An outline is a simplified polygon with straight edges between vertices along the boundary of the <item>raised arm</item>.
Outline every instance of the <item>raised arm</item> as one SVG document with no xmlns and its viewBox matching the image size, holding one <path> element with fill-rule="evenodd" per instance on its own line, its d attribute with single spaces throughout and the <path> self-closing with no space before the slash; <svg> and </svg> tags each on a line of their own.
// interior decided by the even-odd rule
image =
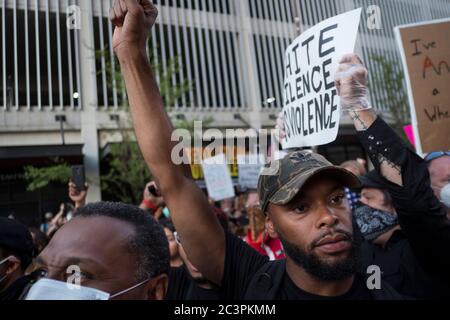
<svg viewBox="0 0 450 320">
<path fill-rule="evenodd" d="M 361 60 L 355 55 L 345 55 L 338 71 L 338 77 L 337 86 L 341 96 L 341 104 L 348 112 L 353 121 L 360 140 L 379 174 L 385 178 L 386 186 L 392 197 L 399 219 L 400 225 L 407 236 L 411 246 L 422 265 L 430 271 L 447 276 L 450 265 L 448 257 L 448 249 L 450 245 L 450 221 L 446 217 L 446 212 L 432 191 L 427 167 L 425 161 L 407 147 L 400 137 L 371 109 L 366 97 L 366 85 L 367 71 L 364 67 Z M 353 83 L 345 87 L 345 92 L 341 92 L 342 82 Z"/>
<path fill-rule="evenodd" d="M 146 54 L 146 46 L 149 33 L 155 22 L 157 15 L 157 10 L 149 0 L 116 0 L 110 14 L 111 20 L 115 26 L 113 41 L 114 49 L 120 64 L 127 91 L 131 113 L 138 142 L 146 162 L 149 167 L 170 210 L 173 221 L 183 242 L 183 246 L 192 263 L 207 277 L 216 284 L 220 284 L 223 272 L 225 255 L 225 235 L 217 220 L 213 215 L 206 196 L 188 176 L 186 167 L 182 165 L 175 165 L 171 158 L 172 149 L 175 144 L 171 140 L 173 128 L 164 107 L 163 102 L 153 72 Z"/>
<path fill-rule="evenodd" d="M 365 132 L 375 123 L 378 117 L 374 110 L 371 107 L 367 97 L 367 70 L 364 66 L 362 60 L 355 54 L 347 54 L 341 59 L 337 74 L 336 86 L 341 97 L 341 104 L 344 112 L 348 112 L 353 121 L 355 127 L 358 132 Z M 400 166 L 393 163 L 387 158 L 380 154 L 379 162 L 379 172 L 389 181 L 397 185 L 402 186 L 403 184 Z M 373 141 L 375 146 L 380 141 Z"/>
</svg>

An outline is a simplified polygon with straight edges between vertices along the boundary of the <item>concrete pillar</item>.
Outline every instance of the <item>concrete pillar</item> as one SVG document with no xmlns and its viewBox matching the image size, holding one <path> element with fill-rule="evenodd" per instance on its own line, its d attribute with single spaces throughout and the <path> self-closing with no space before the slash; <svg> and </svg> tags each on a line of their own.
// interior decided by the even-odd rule
<svg viewBox="0 0 450 320">
<path fill-rule="evenodd" d="M 80 93 L 82 109 L 81 114 L 81 134 L 84 145 L 83 151 L 84 157 L 84 163 L 86 174 L 86 179 L 90 185 L 87 202 L 92 202 L 101 201 L 100 177 L 99 162 L 99 148 L 98 133 L 96 125 L 96 109 L 98 106 L 96 74 L 94 43 L 94 33 L 92 15 L 92 1 L 79 1 L 81 12 L 81 28 L 79 31 L 80 68 L 81 78 L 81 91 Z"/>
<path fill-rule="evenodd" d="M 253 35 L 250 17 L 249 6 L 249 1 L 234 0 L 237 15 L 239 23 L 239 32 L 241 48 L 240 49 L 242 60 L 240 65 L 245 66 L 243 74 L 244 80 L 246 100 L 250 108 L 250 112 L 246 112 L 243 116 L 251 125 L 255 129 L 261 129 L 261 108 L 262 100 L 260 92 L 259 80 L 257 72 L 256 59 L 256 52 L 254 46 Z"/>
</svg>

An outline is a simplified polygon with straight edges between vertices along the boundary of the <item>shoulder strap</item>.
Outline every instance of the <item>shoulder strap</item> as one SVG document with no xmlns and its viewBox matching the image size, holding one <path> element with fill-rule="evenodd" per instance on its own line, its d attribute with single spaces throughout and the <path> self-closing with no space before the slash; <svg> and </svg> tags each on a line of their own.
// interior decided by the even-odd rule
<svg viewBox="0 0 450 320">
<path fill-rule="evenodd" d="M 270 261 L 266 263 L 256 272 L 252 278 L 244 296 L 244 300 L 274 300 L 277 294 L 282 283 L 285 272 L 285 259 L 281 259 L 283 260 Z"/>
</svg>

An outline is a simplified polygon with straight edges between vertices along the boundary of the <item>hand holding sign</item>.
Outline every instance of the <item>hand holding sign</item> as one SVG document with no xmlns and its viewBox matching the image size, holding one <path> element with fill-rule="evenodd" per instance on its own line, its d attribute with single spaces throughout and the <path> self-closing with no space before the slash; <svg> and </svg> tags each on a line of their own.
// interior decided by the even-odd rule
<svg viewBox="0 0 450 320">
<path fill-rule="evenodd" d="M 339 62 L 339 66 L 335 76 L 336 87 L 340 98 L 341 107 L 343 111 L 356 111 L 370 109 L 371 107 L 369 104 L 367 97 L 367 89 L 366 85 L 368 72 L 359 56 L 355 54 L 345 54 Z"/>
</svg>

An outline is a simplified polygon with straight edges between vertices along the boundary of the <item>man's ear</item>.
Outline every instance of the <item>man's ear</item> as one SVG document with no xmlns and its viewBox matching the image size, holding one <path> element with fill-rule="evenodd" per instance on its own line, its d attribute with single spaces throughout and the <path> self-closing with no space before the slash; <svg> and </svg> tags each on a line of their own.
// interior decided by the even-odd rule
<svg viewBox="0 0 450 320">
<path fill-rule="evenodd" d="M 11 274 L 15 272 L 21 268 L 21 262 L 17 257 L 13 256 L 11 256 L 6 264 L 7 265 L 6 274 Z"/>
<path fill-rule="evenodd" d="M 165 273 L 153 279 L 147 285 L 147 300 L 164 300 L 167 292 L 168 284 L 168 277 Z"/>
<path fill-rule="evenodd" d="M 272 221 L 271 214 L 268 212 L 266 212 L 265 225 L 266 230 L 270 237 L 275 239 L 280 237 L 279 236 L 278 233 L 277 233 Z"/>
</svg>

